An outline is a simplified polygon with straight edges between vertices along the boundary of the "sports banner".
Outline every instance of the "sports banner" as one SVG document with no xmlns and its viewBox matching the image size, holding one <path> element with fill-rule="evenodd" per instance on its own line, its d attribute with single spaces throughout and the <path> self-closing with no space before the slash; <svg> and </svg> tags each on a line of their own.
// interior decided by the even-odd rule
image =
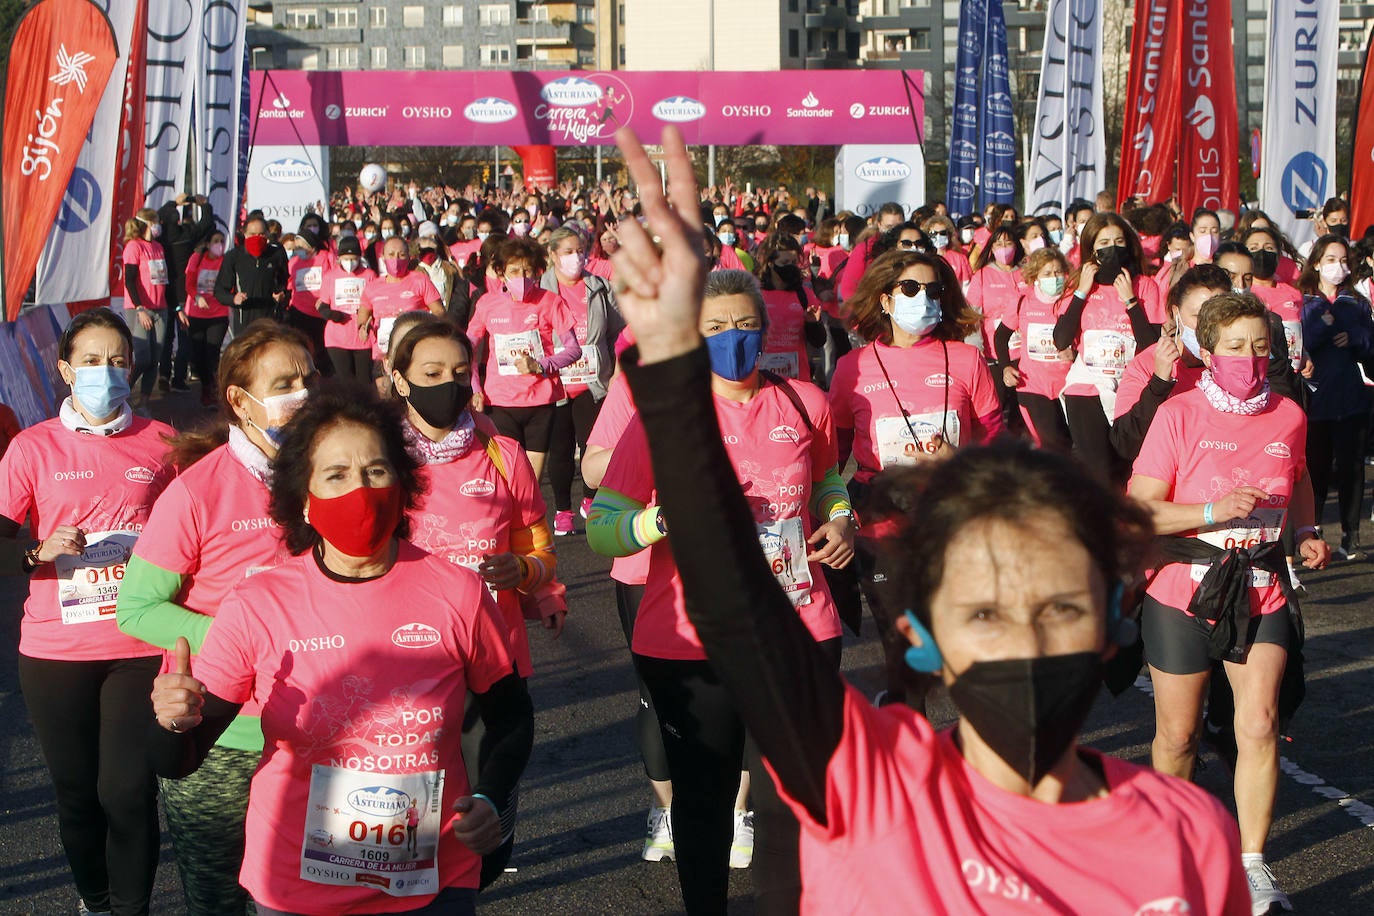
<svg viewBox="0 0 1374 916">
<path fill-rule="evenodd" d="M 114 197 L 113 190 L 123 114 L 130 52 L 140 4 L 131 1 L 94 0 L 110 19 L 119 55 L 65 192 L 56 220 L 38 262 L 35 299 L 40 303 L 66 303 L 109 296 L 109 272 L 92 268 L 108 259 L 112 222 L 123 223 L 113 211 Z"/>
<path fill-rule="evenodd" d="M 956 219 L 974 211 L 976 207 L 977 177 L 980 156 L 979 109 L 980 72 L 984 55 L 984 43 L 988 13 L 988 0 L 966 0 L 960 5 L 954 105 L 949 152 L 946 203 L 952 216 Z"/>
<path fill-rule="evenodd" d="M 980 119 L 981 163 L 979 186 L 982 207 L 991 204 L 1010 204 L 1014 201 L 1016 144 L 1011 90 L 1009 78 L 1009 64 L 1005 16 L 1001 0 L 991 0 L 988 10 L 983 60 L 984 68 L 982 104 Z"/>
<path fill-rule="evenodd" d="M 1063 212 L 1067 204 L 1078 198 L 1090 200 L 1105 187 L 1106 156 L 1103 111 L 1102 46 L 1102 0 L 1051 0 L 1047 11 L 1045 37 L 1038 101 L 1033 129 L 1031 160 L 1026 171 L 1024 212 L 1031 215 Z"/>
<path fill-rule="evenodd" d="M 1183 213 L 1190 214 L 1200 207 L 1238 211 L 1239 187 L 1238 115 L 1233 60 L 1234 56 L 1231 11 L 1229 3 L 1186 3 L 1183 26 L 1185 39 L 1182 66 L 1182 121 L 1178 160 L 1179 198 Z"/>
<path fill-rule="evenodd" d="M 1178 15 L 1174 0 L 1137 0 L 1135 14 L 1126 100 L 1117 196 L 1118 211 L 1133 197 L 1151 204 L 1166 202 L 1173 193 L 1178 152 L 1182 93 L 1177 71 L 1183 52 L 1183 17 Z"/>
<path fill-rule="evenodd" d="M 0 173 L 3 219 L 3 288 L 6 318 L 15 320 L 34 274 L 40 251 L 51 227 L 118 58 L 114 34 L 107 16 L 88 0 L 41 0 L 20 19 L 11 45 L 4 96 L 3 145 Z"/>
<path fill-rule="evenodd" d="M 125 83 L 124 109 L 119 138 L 118 153 L 112 191 L 110 245 L 108 252 L 111 306 L 123 306 L 123 222 L 144 206 L 143 177 L 145 126 L 145 99 L 147 32 L 147 0 L 131 0 L 136 6 L 137 19 Z"/>
<path fill-rule="evenodd" d="M 1374 75 L 1370 66 L 1371 49 L 1374 49 L 1374 39 L 1366 47 L 1359 95 L 1356 107 L 1355 133 L 1352 154 L 1350 207 L 1350 225 L 1352 238 L 1361 238 L 1365 230 L 1374 220 Z"/>
<path fill-rule="evenodd" d="M 146 35 L 146 71 L 144 91 L 145 127 L 143 188 L 146 206 L 157 209 L 185 189 L 185 185 L 193 91 L 197 81 L 198 58 L 205 0 L 149 0 Z"/>
<path fill-rule="evenodd" d="M 245 199 L 250 209 L 260 209 L 268 219 L 276 219 L 285 226 L 295 227 L 307 213 L 325 214 L 328 202 L 329 174 L 329 148 L 317 146 L 271 146 L 259 144 L 253 146 L 248 171 Z"/>
<path fill-rule="evenodd" d="M 194 101 L 194 124 L 198 135 L 196 191 L 209 199 L 219 228 L 229 234 L 234 224 L 240 198 L 240 175 L 239 140 L 247 6 L 239 0 L 204 0 L 204 18 L 199 37 L 200 43 Z"/>
<path fill-rule="evenodd" d="M 1260 205 L 1296 245 L 1312 238 L 1312 224 L 1296 215 L 1298 211 L 1319 210 L 1335 188 L 1336 87 L 1338 60 L 1339 5 L 1322 0 L 1271 0 L 1268 16 L 1262 161 L 1259 189 Z"/>
</svg>

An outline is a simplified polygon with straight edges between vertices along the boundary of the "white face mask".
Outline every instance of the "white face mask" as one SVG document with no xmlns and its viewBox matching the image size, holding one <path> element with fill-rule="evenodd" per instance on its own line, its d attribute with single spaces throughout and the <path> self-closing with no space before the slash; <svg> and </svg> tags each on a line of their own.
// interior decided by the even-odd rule
<svg viewBox="0 0 1374 916">
<path fill-rule="evenodd" d="M 1180 315 L 1176 312 L 1176 322 L 1178 341 L 1186 351 L 1190 353 L 1194 359 L 1201 360 L 1201 349 L 1195 328 L 1190 328 L 1183 324 Z"/>
<path fill-rule="evenodd" d="M 948 247 L 950 239 L 947 231 L 940 231 L 929 235 L 937 250 L 942 250 Z"/>
<path fill-rule="evenodd" d="M 968 244 L 972 242 L 975 235 L 975 230 L 967 227 L 960 231 L 961 240 L 963 244 Z"/>
<path fill-rule="evenodd" d="M 383 240 L 388 240 L 393 237 L 395 234 L 394 230 L 390 229 L 383 228 L 381 231 L 381 236 Z"/>
<path fill-rule="evenodd" d="M 1319 273 L 1322 280 L 1327 283 L 1333 286 L 1338 286 L 1349 276 L 1350 272 L 1348 268 L 1345 264 L 1337 263 L 1322 263 L 1319 268 Z"/>
<path fill-rule="evenodd" d="M 846 250 L 849 250 L 850 244 L 850 239 L 848 234 L 840 234 L 835 237 L 835 243 L 840 247 Z"/>
<path fill-rule="evenodd" d="M 309 395 L 309 390 L 305 388 L 283 394 L 270 396 L 260 401 L 245 389 L 244 393 L 252 400 L 262 406 L 266 412 L 266 427 L 259 426 L 251 420 L 246 421 L 260 432 L 274 447 L 281 448 L 283 428 L 294 414 L 304 403 Z"/>
<path fill-rule="evenodd" d="M 906 296 L 899 292 L 892 293 L 893 304 L 891 319 L 906 332 L 915 336 L 922 336 L 939 323 L 942 316 L 941 304 L 937 301 L 930 299 L 923 288 L 914 298 Z"/>
<path fill-rule="evenodd" d="M 346 272 L 351 273 L 357 269 L 359 261 L 354 258 L 349 258 L 347 259 L 340 259 L 339 262 L 340 267 Z"/>
</svg>

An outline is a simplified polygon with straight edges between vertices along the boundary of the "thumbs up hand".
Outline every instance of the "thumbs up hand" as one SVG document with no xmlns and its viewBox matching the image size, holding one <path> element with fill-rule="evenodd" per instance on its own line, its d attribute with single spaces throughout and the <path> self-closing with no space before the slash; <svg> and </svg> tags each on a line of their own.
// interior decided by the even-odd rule
<svg viewBox="0 0 1374 916">
<path fill-rule="evenodd" d="M 175 647 L 175 663 L 172 671 L 160 675 L 154 680 L 151 698 L 155 716 L 162 727 L 177 734 L 200 725 L 205 690 L 203 685 L 191 675 L 191 650 L 186 637 L 178 637 Z"/>
</svg>

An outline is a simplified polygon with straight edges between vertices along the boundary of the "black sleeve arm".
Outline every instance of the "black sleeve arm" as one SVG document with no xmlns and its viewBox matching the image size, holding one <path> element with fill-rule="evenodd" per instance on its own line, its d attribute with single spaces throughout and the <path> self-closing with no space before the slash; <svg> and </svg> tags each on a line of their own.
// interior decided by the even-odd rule
<svg viewBox="0 0 1374 916">
<path fill-rule="evenodd" d="M 825 346 L 828 334 L 825 324 L 820 321 L 813 321 L 808 317 L 804 323 L 804 332 L 806 343 L 813 348 L 819 349 Z"/>
<path fill-rule="evenodd" d="M 17 535 L 21 527 L 19 523 L 5 516 L 0 516 L 0 576 L 20 575 L 23 571 L 22 562 L 26 548 L 25 543 L 17 539 Z"/>
<path fill-rule="evenodd" d="M 486 732 L 484 743 L 484 757 L 474 791 L 491 799 L 500 814 L 505 812 L 511 796 L 527 764 L 532 748 L 534 731 L 532 702 L 523 679 L 513 673 L 501 679 L 486 692 L 474 695 Z"/>
<path fill-rule="evenodd" d="M 1086 306 L 1086 299 L 1075 296 L 1066 310 L 1056 322 L 1053 333 L 1053 342 L 1057 350 L 1065 350 L 1074 346 L 1081 332 L 1082 316 Z"/>
<path fill-rule="evenodd" d="M 206 203 L 200 206 L 200 216 L 194 225 L 192 236 L 192 243 L 197 244 L 209 237 L 215 227 L 213 207 L 207 199 Z"/>
<path fill-rule="evenodd" d="M 802 804 L 817 822 L 825 823 L 826 769 L 843 733 L 844 682 L 776 582 L 763 558 L 753 517 L 726 452 L 710 392 L 709 361 L 704 346 L 682 357 L 639 367 L 637 347 L 629 349 L 621 360 L 647 433 L 659 502 L 672 535 L 674 554 L 684 586 L 686 609 L 716 673 L 730 692 L 743 721 L 788 794 Z"/>
<path fill-rule="evenodd" d="M 1141 303 L 1137 300 L 1137 304 L 1127 309 L 1127 313 L 1132 329 L 1132 333 L 1136 340 L 1137 353 L 1156 343 L 1160 337 L 1160 327 L 1151 323 Z"/>
<path fill-rule="evenodd" d="M 226 254 L 216 278 L 214 293 L 216 300 L 226 307 L 234 307 L 235 285 L 236 274 L 235 265 L 238 255 L 237 248 Z"/>
<path fill-rule="evenodd" d="M 138 285 L 139 269 L 138 264 L 125 264 L 123 279 L 126 294 L 135 307 L 146 307 Z"/>
<path fill-rule="evenodd" d="M 1299 377 L 1293 369 L 1282 320 L 1278 315 L 1270 311 L 1267 316 L 1270 329 L 1270 357 L 1267 369 L 1267 376 L 1272 392 L 1301 404 Z"/>
<path fill-rule="evenodd" d="M 1010 356 L 1009 345 L 1013 332 L 1007 325 L 1001 324 L 994 333 L 993 345 L 996 357 L 1000 364 L 1004 366 L 1011 365 L 1013 361 Z"/>
<path fill-rule="evenodd" d="M 1111 444 L 1121 458 L 1132 463 L 1139 454 L 1144 439 L 1159 407 L 1171 394 L 1176 384 L 1173 380 L 1165 381 L 1152 373 L 1148 383 L 1141 392 L 1138 400 L 1127 413 L 1116 419 L 1112 425 L 1109 436 Z"/>
<path fill-rule="evenodd" d="M 198 769 L 216 742 L 239 713 L 242 705 L 231 703 L 207 692 L 202 710 L 202 721 L 197 727 L 181 733 L 174 733 L 164 728 L 154 719 L 150 722 L 147 741 L 148 763 L 157 775 L 167 778 L 178 779 L 189 775 Z"/>
</svg>

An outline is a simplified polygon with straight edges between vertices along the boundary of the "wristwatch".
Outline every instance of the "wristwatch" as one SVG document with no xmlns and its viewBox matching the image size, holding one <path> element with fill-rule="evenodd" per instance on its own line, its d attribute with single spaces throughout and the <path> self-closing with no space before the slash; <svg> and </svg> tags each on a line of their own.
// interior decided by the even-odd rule
<svg viewBox="0 0 1374 916">
<path fill-rule="evenodd" d="M 21 566 L 25 574 L 31 575 L 41 564 L 39 557 L 40 543 L 24 553 L 21 563 Z"/>
<path fill-rule="evenodd" d="M 844 508 L 833 511 L 829 517 L 828 521 L 833 521 L 839 518 L 845 518 L 850 522 L 851 526 L 857 525 L 856 517 L 852 508 Z"/>
</svg>

